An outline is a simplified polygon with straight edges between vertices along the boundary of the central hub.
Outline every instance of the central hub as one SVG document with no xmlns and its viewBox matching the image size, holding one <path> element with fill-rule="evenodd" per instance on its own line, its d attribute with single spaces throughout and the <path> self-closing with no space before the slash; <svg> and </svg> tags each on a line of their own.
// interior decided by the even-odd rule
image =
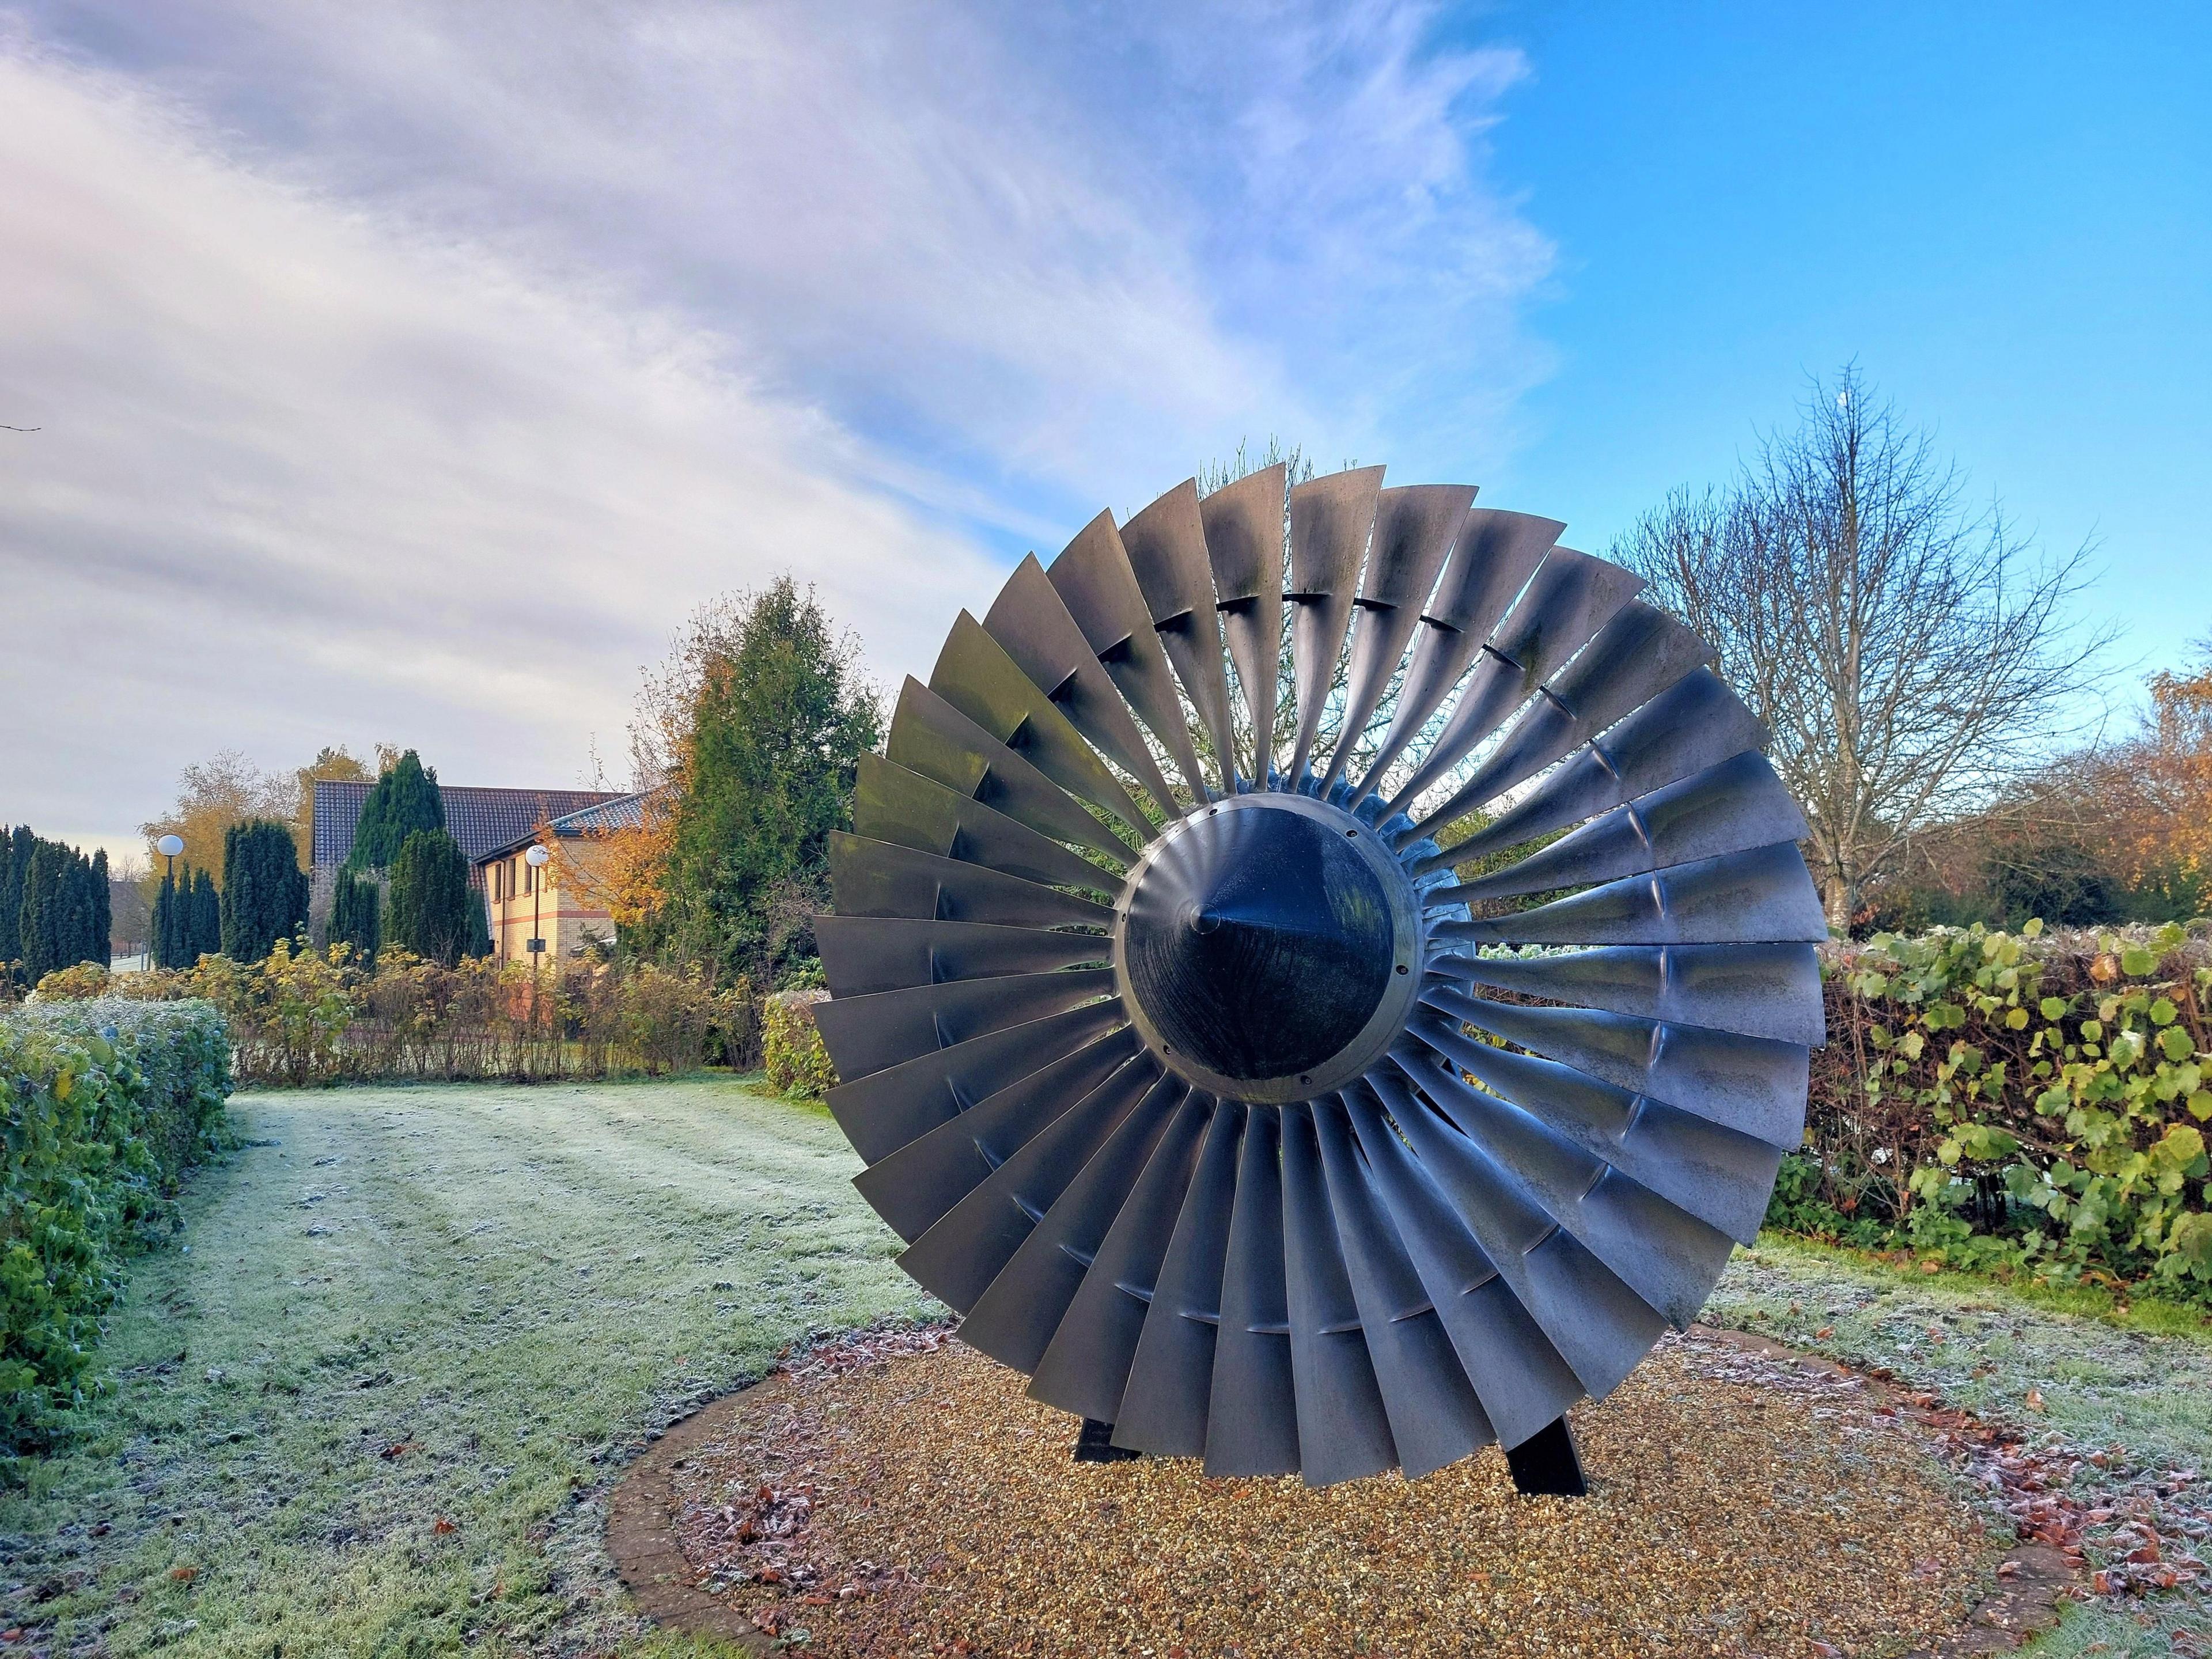
<svg viewBox="0 0 2212 1659">
<path fill-rule="evenodd" d="M 1300 794 L 1259 793 L 1215 802 L 1168 827 L 1132 872 L 1118 908 L 1116 968 L 1126 1002 L 1155 1052 L 1188 1080 L 1224 1097 L 1264 1102 L 1302 1099 L 1343 1086 L 1382 1056 L 1400 1030 L 1418 989 L 1418 918 L 1410 883 L 1371 830 L 1350 814 Z"/>
</svg>

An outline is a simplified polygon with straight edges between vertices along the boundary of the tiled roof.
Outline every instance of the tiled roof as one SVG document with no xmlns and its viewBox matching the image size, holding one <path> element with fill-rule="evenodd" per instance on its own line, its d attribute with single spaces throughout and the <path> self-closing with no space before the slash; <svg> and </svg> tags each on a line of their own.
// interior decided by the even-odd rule
<svg viewBox="0 0 2212 1659">
<path fill-rule="evenodd" d="M 613 792 L 573 789 L 528 789 L 440 785 L 439 790 L 448 830 L 472 865 L 499 849 L 528 841 L 541 824 L 605 805 L 636 798 Z M 319 867 L 341 865 L 351 851 L 361 809 L 372 785 L 365 781 L 316 781 L 313 787 L 313 863 Z"/>
<path fill-rule="evenodd" d="M 644 803 L 653 791 L 606 799 L 545 823 L 556 837 L 568 838 L 638 827 L 644 820 Z M 512 853 L 538 839 L 538 825 L 534 824 L 510 842 L 489 849 L 475 861 L 482 862 Z"/>
</svg>

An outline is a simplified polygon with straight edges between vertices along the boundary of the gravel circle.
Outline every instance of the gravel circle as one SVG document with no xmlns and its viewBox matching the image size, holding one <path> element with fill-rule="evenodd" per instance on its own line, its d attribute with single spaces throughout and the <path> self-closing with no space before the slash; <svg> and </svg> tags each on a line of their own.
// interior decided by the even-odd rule
<svg viewBox="0 0 2212 1659">
<path fill-rule="evenodd" d="M 1702 1333 L 1668 1339 L 1606 1401 L 1583 1404 L 1572 1421 L 1593 1492 L 1582 1500 L 1517 1496 L 1497 1449 L 1415 1483 L 1394 1474 L 1316 1492 L 1294 1479 L 1207 1480 L 1188 1459 L 1074 1464 L 1072 1419 L 1024 1396 L 1024 1379 L 934 1329 L 864 1338 L 817 1352 L 735 1398 L 726 1418 L 669 1471 L 680 1575 L 757 1634 L 804 1654 L 1244 1656 L 1285 1655 L 1886 1655 L 1935 1646 L 1991 1585 L 2006 1540 L 1916 1425 L 1856 1379 L 1748 1359 L 1741 1349 Z"/>
</svg>

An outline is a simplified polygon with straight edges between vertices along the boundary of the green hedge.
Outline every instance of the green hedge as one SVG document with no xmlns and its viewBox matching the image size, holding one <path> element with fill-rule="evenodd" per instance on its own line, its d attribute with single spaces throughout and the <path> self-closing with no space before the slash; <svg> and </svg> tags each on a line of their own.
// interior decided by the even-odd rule
<svg viewBox="0 0 2212 1659">
<path fill-rule="evenodd" d="M 4 1181 L 0 1181 L 0 1452 L 13 1455 L 40 1442 L 85 1395 L 97 1319 L 119 1289 L 125 1257 L 167 1218 L 179 1174 L 219 1141 L 230 1084 L 228 1029 L 206 1002 L 142 1003 L 95 1000 L 28 1004 L 0 1011 L 0 1093 L 5 1093 Z"/>
</svg>

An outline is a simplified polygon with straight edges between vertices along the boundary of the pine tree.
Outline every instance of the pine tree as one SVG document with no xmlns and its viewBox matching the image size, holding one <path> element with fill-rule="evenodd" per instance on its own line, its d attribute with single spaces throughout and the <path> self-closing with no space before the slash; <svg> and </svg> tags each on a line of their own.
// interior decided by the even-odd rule
<svg viewBox="0 0 2212 1659">
<path fill-rule="evenodd" d="M 276 820 L 255 819 L 232 825 L 226 836 L 224 858 L 225 878 L 221 899 L 220 934 L 222 951 L 236 962 L 249 963 L 265 959 L 276 939 L 290 937 L 306 922 L 309 883 L 298 864 L 296 845 L 289 825 Z"/>
<path fill-rule="evenodd" d="M 469 935 L 464 954 L 471 957 L 484 957 L 492 955 L 492 947 L 486 898 L 483 892 L 472 889 L 468 893 Z"/>
<path fill-rule="evenodd" d="M 23 879 L 21 901 L 18 913 L 24 983 L 33 988 L 44 975 L 65 965 L 60 959 L 63 942 L 60 931 L 68 868 L 68 851 L 55 843 L 34 839 Z"/>
<path fill-rule="evenodd" d="M 9 964 L 20 963 L 22 956 L 20 916 L 25 877 L 36 838 L 28 825 L 20 825 L 7 833 L 0 847 L 0 974 L 9 972 Z"/>
<path fill-rule="evenodd" d="M 417 831 L 407 838 L 392 863 L 389 937 L 392 944 L 449 967 L 455 965 L 470 940 L 468 865 L 457 842 L 443 830 Z"/>
<path fill-rule="evenodd" d="M 108 859 L 104 849 L 95 850 L 91 861 L 94 904 L 93 929 L 94 958 L 104 967 L 111 962 L 113 945 L 113 927 L 112 894 Z"/>
<path fill-rule="evenodd" d="M 211 874 L 204 868 L 193 873 L 193 887 L 185 938 L 185 966 L 197 966 L 201 956 L 222 954 L 222 945 L 219 896 Z"/>
<path fill-rule="evenodd" d="M 98 905 L 93 863 L 79 849 L 63 848 L 64 860 L 59 902 L 55 922 L 56 945 L 62 966 L 66 968 L 93 960 L 105 967 L 107 953 L 99 946 L 96 938 Z"/>
<path fill-rule="evenodd" d="M 165 872 L 158 887 L 151 914 L 149 950 L 154 967 L 167 969 L 183 966 L 176 943 L 176 927 L 179 906 L 176 884 L 173 872 Z"/>
<path fill-rule="evenodd" d="M 356 871 L 392 867 L 408 838 L 416 832 L 445 830 L 446 819 L 434 769 L 425 769 L 411 748 L 380 776 L 364 799 L 346 866 Z"/>
<path fill-rule="evenodd" d="M 331 943 L 350 945 L 363 964 L 372 966 L 380 945 L 380 892 L 374 878 L 341 868 L 335 878 L 329 935 Z"/>
</svg>

